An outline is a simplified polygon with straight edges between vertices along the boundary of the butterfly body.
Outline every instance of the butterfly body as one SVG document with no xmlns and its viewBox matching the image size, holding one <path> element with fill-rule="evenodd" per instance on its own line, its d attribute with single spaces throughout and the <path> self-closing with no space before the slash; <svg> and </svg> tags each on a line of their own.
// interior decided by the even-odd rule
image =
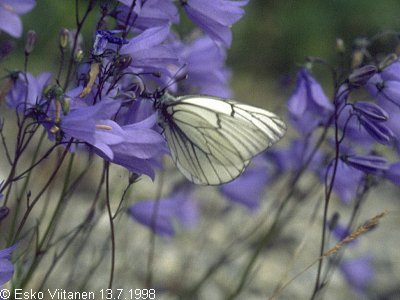
<svg viewBox="0 0 400 300">
<path fill-rule="evenodd" d="M 286 126 L 280 118 L 271 112 L 245 104 L 212 96 L 194 95 L 175 98 L 167 94 L 155 105 L 161 113 L 160 124 L 164 131 L 164 135 L 169 146 L 172 158 L 183 175 L 194 183 L 202 185 L 217 185 L 231 181 L 240 175 L 249 163 L 252 157 L 262 152 L 280 139 L 286 131 Z"/>
</svg>

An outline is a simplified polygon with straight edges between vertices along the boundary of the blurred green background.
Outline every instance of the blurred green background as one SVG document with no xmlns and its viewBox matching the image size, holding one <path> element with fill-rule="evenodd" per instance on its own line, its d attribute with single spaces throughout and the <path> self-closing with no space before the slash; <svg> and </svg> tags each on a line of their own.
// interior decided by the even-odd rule
<svg viewBox="0 0 400 300">
<path fill-rule="evenodd" d="M 356 0 L 306 1 L 286 0 L 274 1 L 252 0 L 245 8 L 246 14 L 243 19 L 233 26 L 234 35 L 232 48 L 228 51 L 228 64 L 233 70 L 233 86 L 238 98 L 245 101 L 252 101 L 269 94 L 287 96 L 288 89 L 284 90 L 278 88 L 278 84 L 289 75 L 293 75 L 298 65 L 304 62 L 304 58 L 308 56 L 318 56 L 332 61 L 336 57 L 335 44 L 336 38 L 341 38 L 345 41 L 347 49 L 351 49 L 351 45 L 355 38 L 362 36 L 370 37 L 380 32 L 390 29 L 398 29 L 400 25 L 400 0 Z M 74 1 L 70 0 L 38 0 L 36 8 L 30 13 L 22 17 L 24 22 L 24 33 L 31 29 L 37 32 L 38 36 L 36 49 L 31 56 L 30 69 L 34 74 L 47 70 L 55 70 L 59 60 L 57 41 L 58 32 L 62 27 L 73 28 L 75 20 Z M 15 53 L 2 62 L 2 68 L 22 68 L 23 61 L 21 57 L 22 53 Z M 96 19 L 96 14 L 92 14 L 88 23 L 83 30 L 84 36 L 91 39 L 93 31 L 92 25 Z M 17 41 L 17 49 L 23 49 L 24 38 Z M 82 14 L 87 4 L 87 0 L 80 0 Z M 86 46 L 90 47 L 91 40 L 86 40 Z"/>
<path fill-rule="evenodd" d="M 280 84 L 288 78 L 293 81 L 296 69 L 307 56 L 318 56 L 334 62 L 336 58 L 335 40 L 340 37 L 345 41 L 347 49 L 351 49 L 354 39 L 361 36 L 369 37 L 386 30 L 397 30 L 400 26 L 400 0 L 357 0 L 347 1 L 343 0 L 317 1 L 282 0 L 278 1 L 251 0 L 246 9 L 246 15 L 233 28 L 233 44 L 228 53 L 228 65 L 233 71 L 232 84 L 238 100 L 257 104 L 277 110 L 279 106 L 283 113 L 287 97 L 292 90 Z M 73 28 L 75 24 L 74 0 L 37 0 L 37 7 L 23 18 L 25 34 L 29 29 L 35 30 L 38 36 L 35 50 L 30 56 L 29 71 L 35 74 L 45 71 L 56 71 L 59 62 L 58 35 L 61 28 Z M 397 247 L 378 247 L 389 242 L 396 243 L 395 235 L 398 227 L 398 213 L 393 213 L 392 222 L 386 228 L 391 229 L 383 234 L 378 230 L 374 234 L 380 238 L 378 243 L 371 245 L 366 244 L 366 248 L 376 248 L 383 258 L 389 257 L 386 251 L 396 251 Z M 4 69 L 23 68 L 24 37 L 16 41 L 16 49 L 21 49 L 0 63 L 0 74 L 4 74 Z M 98 15 L 92 14 L 83 31 L 89 49 L 94 27 L 89 25 L 96 21 Z M 387 198 L 381 195 L 392 190 L 381 190 L 372 199 L 383 198 L 372 202 L 377 207 L 373 212 L 382 210 L 381 200 Z M 275 271 L 281 269 L 280 260 L 276 259 L 279 269 L 269 269 L 263 273 L 275 277 Z M 225 223 L 215 220 L 221 230 L 232 230 Z M 80 0 L 82 13 L 88 1 Z M 120 247 L 128 253 L 133 251 L 128 247 Z M 241 228 L 241 219 L 237 219 L 237 228 Z M 243 218 L 247 220 L 248 216 L 239 211 Z M 385 268 L 381 273 L 391 275 Z M 300 232 L 292 236 L 302 236 L 304 232 Z M 303 251 L 310 256 L 315 255 L 309 251 Z M 0 39 L 9 38 L 2 34 Z M 216 236 L 219 231 L 211 232 Z M 269 282 L 263 278 L 262 283 Z M 108 229 L 101 228 L 104 233 Z M 318 235 L 313 241 L 318 241 Z M 372 214 L 368 212 L 368 218 Z"/>
</svg>

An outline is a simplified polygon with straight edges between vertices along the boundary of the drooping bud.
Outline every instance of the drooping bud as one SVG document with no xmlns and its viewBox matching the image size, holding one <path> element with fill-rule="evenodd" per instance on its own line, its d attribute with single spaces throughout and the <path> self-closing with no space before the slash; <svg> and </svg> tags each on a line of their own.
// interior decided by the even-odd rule
<svg viewBox="0 0 400 300">
<path fill-rule="evenodd" d="M 29 55 L 33 51 L 36 41 L 37 36 L 35 31 L 31 30 L 29 30 L 27 34 L 25 46 L 25 55 Z"/>
<path fill-rule="evenodd" d="M 365 65 L 365 66 L 355 69 L 349 76 L 348 80 L 350 85 L 357 88 L 362 86 L 366 84 L 371 77 L 376 74 L 378 70 L 377 69 L 374 65 Z"/>
<path fill-rule="evenodd" d="M 339 38 L 337 38 L 336 41 L 336 48 L 339 54 L 340 52 L 342 55 L 345 51 L 345 45 L 343 39 Z"/>
<path fill-rule="evenodd" d="M 65 97 L 60 101 L 61 103 L 61 107 L 63 114 L 63 115 L 67 115 L 69 113 L 70 109 L 70 103 L 71 99 L 69 97 Z"/>
<path fill-rule="evenodd" d="M 62 28 L 59 34 L 59 44 L 62 49 L 65 49 L 68 45 L 70 34 L 69 30 L 65 28 Z"/>
<path fill-rule="evenodd" d="M 78 50 L 77 52 L 76 50 L 75 56 L 75 58 L 74 56 L 76 62 L 79 63 L 83 60 L 84 56 L 84 54 L 83 50 Z"/>
<path fill-rule="evenodd" d="M 387 121 L 389 117 L 389 114 L 383 109 L 378 105 L 371 102 L 359 101 L 355 103 L 354 103 L 353 107 L 355 111 L 356 112 L 360 115 L 369 119 L 380 122 Z"/>
<path fill-rule="evenodd" d="M 348 165 L 364 172 L 379 175 L 388 169 L 389 167 L 388 161 L 384 158 L 380 156 L 374 155 L 345 155 L 340 158 Z"/>
<path fill-rule="evenodd" d="M 395 137 L 394 133 L 383 123 L 381 122 L 375 122 L 370 119 L 361 117 L 359 117 L 359 121 L 360 123 L 367 132 L 378 142 L 385 145 L 389 145 L 394 139 Z"/>
</svg>

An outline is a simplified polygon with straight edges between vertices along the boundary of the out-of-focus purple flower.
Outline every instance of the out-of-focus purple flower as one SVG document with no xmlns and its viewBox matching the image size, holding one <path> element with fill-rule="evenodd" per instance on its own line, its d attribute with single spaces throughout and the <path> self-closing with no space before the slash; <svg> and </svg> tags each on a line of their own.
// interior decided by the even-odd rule
<svg viewBox="0 0 400 300">
<path fill-rule="evenodd" d="M 341 240 L 345 238 L 350 235 L 351 232 L 344 226 L 340 224 L 336 224 L 336 226 L 335 227 L 331 229 L 332 234 L 334 235 L 337 240 Z"/>
<path fill-rule="evenodd" d="M 24 73 L 19 73 L 17 80 L 15 82 L 13 87 L 8 94 L 6 98 L 7 104 L 12 108 L 16 108 L 20 112 L 29 113 L 29 110 L 42 103 L 43 97 L 43 91 L 45 87 L 49 84 L 51 77 L 51 73 L 45 72 L 40 74 L 36 77 L 29 73 L 26 74 L 26 79 Z"/>
<path fill-rule="evenodd" d="M 170 33 L 169 31 L 169 27 L 163 26 L 165 27 L 154 27 L 146 30 L 139 35 L 131 39 L 128 44 L 122 46 L 120 52 L 121 54 L 130 55 L 132 59 L 131 67 L 135 70 L 135 73 L 140 73 L 140 71 L 144 73 L 153 73 L 166 76 L 167 78 L 171 78 L 174 74 L 172 72 L 172 66 L 176 66 L 180 65 L 180 61 L 174 52 L 168 47 L 161 44 L 166 40 Z"/>
<path fill-rule="evenodd" d="M 126 44 L 129 42 L 123 38 L 116 36 L 115 35 L 115 34 L 121 32 L 117 30 L 112 31 L 106 30 L 98 30 L 96 31 L 95 40 L 93 46 L 92 54 L 95 55 L 102 55 L 105 51 L 109 42 L 110 44 L 121 45 Z"/>
<path fill-rule="evenodd" d="M 400 187 L 400 162 L 396 162 L 396 163 L 391 164 L 384 174 L 384 177 L 388 179 L 396 185 L 399 185 Z"/>
<path fill-rule="evenodd" d="M 396 61 L 391 64 L 380 72 L 371 77 L 367 84 L 366 83 L 366 88 L 371 95 L 376 98 L 381 106 L 390 111 L 395 107 L 399 108 L 400 106 L 400 61 Z"/>
<path fill-rule="evenodd" d="M 187 78 L 179 83 L 180 88 L 179 92 L 183 94 L 199 94 L 212 95 L 227 98 L 231 97 L 232 93 L 229 86 L 230 72 L 225 66 L 226 54 L 225 49 L 219 47 L 207 36 L 202 36 L 195 40 L 191 44 L 187 45 L 179 43 L 178 49 L 179 57 L 185 62 L 186 67 L 183 71 L 187 73 Z"/>
<path fill-rule="evenodd" d="M 138 202 L 129 207 L 128 212 L 131 217 L 138 222 L 150 228 L 155 233 L 161 236 L 168 237 L 175 235 L 175 228 L 178 223 L 185 227 L 192 227 L 197 223 L 198 217 L 198 208 L 196 202 L 186 193 L 181 192 L 169 197 L 158 200 L 146 200 Z"/>
<path fill-rule="evenodd" d="M 372 264 L 372 258 L 368 256 L 360 257 L 349 260 L 344 261 L 340 264 L 339 268 L 349 285 L 353 288 L 355 292 L 362 294 L 375 277 L 374 270 Z"/>
<path fill-rule="evenodd" d="M 372 155 L 343 155 L 340 159 L 348 165 L 354 168 L 369 174 L 379 175 L 383 175 L 385 171 L 389 168 L 388 161 L 384 158 L 380 156 Z"/>
<path fill-rule="evenodd" d="M 0 43 L 0 60 L 4 58 L 10 54 L 15 47 L 15 42 L 10 40 L 5 40 Z"/>
<path fill-rule="evenodd" d="M 311 75 L 305 68 L 301 68 L 297 75 L 297 81 L 295 90 L 288 101 L 288 109 L 290 114 L 290 118 L 298 130 L 303 133 L 306 134 L 313 130 L 317 126 L 324 124 L 328 121 L 328 117 L 333 113 L 333 106 L 325 94 L 321 86 Z"/>
<path fill-rule="evenodd" d="M 343 161 L 339 160 L 338 163 L 333 188 L 334 191 L 343 203 L 348 204 L 357 195 L 357 191 L 362 181 L 363 176 L 363 172 L 353 168 L 344 163 Z M 332 178 L 333 170 L 331 166 L 328 172 L 328 182 Z M 321 181 L 325 180 L 326 173 L 326 169 L 321 172 Z"/>
<path fill-rule="evenodd" d="M 269 157 L 272 164 L 275 164 L 278 172 L 292 172 L 297 171 L 302 168 L 312 153 L 315 144 L 309 140 L 308 142 L 304 139 L 294 139 L 291 143 L 287 148 L 274 149 L 268 150 L 265 154 L 268 159 Z M 315 172 L 319 172 L 321 168 L 322 162 L 324 157 L 323 153 L 319 149 L 314 154 L 308 166 L 308 169 Z"/>
<path fill-rule="evenodd" d="M 142 30 L 154 27 L 165 26 L 169 26 L 170 23 L 179 23 L 179 16 L 177 8 L 171 0 L 136 0 L 136 2 L 128 22 L 127 21 L 129 11 L 133 0 L 120 0 L 118 1 L 125 5 L 120 5 L 113 14 L 117 19 L 121 25 L 126 24 L 126 23 L 134 28 Z"/>
<path fill-rule="evenodd" d="M 0 0 L 0 31 L 4 31 L 13 37 L 17 38 L 21 37 L 22 33 L 22 23 L 19 17 L 21 15 L 27 13 L 33 9 L 36 4 L 35 0 Z"/>
<path fill-rule="evenodd" d="M 248 0 L 237 1 L 225 0 L 181 0 L 181 2 L 185 11 L 191 20 L 214 40 L 220 43 L 225 47 L 229 48 L 232 40 L 232 34 L 229 28 L 244 15 L 244 10 L 240 7 L 247 5 Z"/>
<path fill-rule="evenodd" d="M 270 178 L 266 168 L 258 166 L 259 167 L 254 166 L 253 168 L 248 168 L 243 174 L 233 181 L 227 184 L 221 185 L 220 190 L 228 199 L 232 201 L 240 204 L 245 206 L 251 211 L 255 211 L 260 205 L 263 195 L 263 193 Z"/>
<path fill-rule="evenodd" d="M 11 261 L 11 256 L 12 252 L 16 247 L 16 245 L 14 245 L 10 247 L 2 250 L 0 250 L 0 286 L 1 286 L 8 282 L 12 278 L 14 271 L 14 267 Z"/>
<path fill-rule="evenodd" d="M 329 224 L 329 229 L 332 234 L 335 238 L 336 240 L 340 241 L 344 239 L 350 235 L 351 234 L 351 230 L 346 226 L 338 222 L 338 219 L 334 220 L 333 218 L 330 222 L 334 221 L 334 222 Z M 355 240 L 350 242 L 349 245 L 354 245 L 356 244 L 358 240 L 357 239 Z"/>
</svg>

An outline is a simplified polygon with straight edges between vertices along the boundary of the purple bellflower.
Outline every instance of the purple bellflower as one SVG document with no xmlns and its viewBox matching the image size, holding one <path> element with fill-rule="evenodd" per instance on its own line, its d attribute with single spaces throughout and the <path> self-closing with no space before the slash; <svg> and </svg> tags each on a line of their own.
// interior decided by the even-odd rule
<svg viewBox="0 0 400 300">
<path fill-rule="evenodd" d="M 162 44 L 170 35 L 169 27 L 165 26 L 155 27 L 146 30 L 137 36 L 129 40 L 128 44 L 122 46 L 120 53 L 123 55 L 130 55 L 132 58 L 131 68 L 134 73 L 151 73 L 158 74 L 158 76 L 164 77 L 164 82 L 167 82 L 171 77 L 175 75 L 173 71 L 178 67 L 172 68 L 172 66 L 177 66 L 181 64 L 175 53 L 168 47 Z"/>
<path fill-rule="evenodd" d="M 288 101 L 288 107 L 290 119 L 294 125 L 301 133 L 306 134 L 310 132 L 315 128 L 326 123 L 333 111 L 333 106 L 328 99 L 319 83 L 312 77 L 308 70 L 304 68 L 297 73 L 297 81 L 295 90 Z"/>
<path fill-rule="evenodd" d="M 123 142 L 123 132 L 120 126 L 115 122 L 109 119 L 119 109 L 119 103 L 111 99 L 109 100 L 104 99 L 93 106 L 82 107 L 72 110 L 65 116 L 61 120 L 59 126 L 61 130 L 65 133 L 64 138 L 67 142 L 71 137 L 85 142 L 91 145 L 106 155 L 109 159 L 113 159 L 113 152 L 109 146 Z M 78 99 L 74 101 L 83 101 Z"/>
<path fill-rule="evenodd" d="M 189 18 L 216 42 L 226 48 L 231 47 L 232 37 L 230 27 L 244 15 L 244 10 L 240 7 L 247 5 L 248 0 L 237 1 L 225 0 L 180 0 L 181 3 L 185 11 Z"/>
<path fill-rule="evenodd" d="M 198 215 L 198 208 L 196 202 L 186 193 L 178 193 L 169 197 L 158 200 L 146 200 L 138 202 L 129 207 L 128 212 L 131 217 L 138 222 L 150 228 L 156 234 L 165 237 L 171 237 L 176 234 L 175 228 L 178 223 L 185 227 L 191 227 L 197 223 Z"/>
<path fill-rule="evenodd" d="M 349 166 L 340 159 L 338 162 L 335 179 L 334 181 L 333 190 L 342 202 L 346 204 L 350 203 L 355 197 L 360 184 L 362 183 L 363 176 L 363 172 L 353 168 Z M 321 172 L 321 181 L 325 180 L 326 173 L 326 169 Z M 330 180 L 333 170 L 331 166 L 328 172 L 328 180 Z"/>
<path fill-rule="evenodd" d="M 396 61 L 388 66 L 380 72 L 375 74 L 368 82 L 366 85 L 366 88 L 371 95 L 376 99 L 380 105 L 388 111 L 390 111 L 395 108 L 400 110 L 400 61 Z"/>
<path fill-rule="evenodd" d="M 179 23 L 179 14 L 177 8 L 171 0 L 137 0 L 127 23 L 127 20 L 131 5 L 133 0 L 120 0 L 118 1 L 125 5 L 120 5 L 113 14 L 117 19 L 121 25 L 128 23 L 131 26 L 136 29 L 143 30 L 148 29 L 153 27 L 168 26 L 172 23 L 176 24 Z"/>
<path fill-rule="evenodd" d="M 243 174 L 233 181 L 223 185 L 221 185 L 220 190 L 228 199 L 236 203 L 240 204 L 244 206 L 253 212 L 259 208 L 261 200 L 264 194 L 263 193 L 269 180 L 271 179 L 268 173 L 266 168 L 255 164 L 253 168 L 248 168 Z"/>
<path fill-rule="evenodd" d="M 230 98 L 232 94 L 229 85 L 230 74 L 229 70 L 225 67 L 226 53 L 225 49 L 219 47 L 207 36 L 201 36 L 188 45 L 179 42 L 178 50 L 179 56 L 184 62 L 186 66 L 185 71 L 187 75 L 187 79 L 180 82 L 179 94 L 201 94 L 217 96 L 225 98 Z"/>
<path fill-rule="evenodd" d="M 291 141 L 289 146 L 285 148 L 276 149 L 272 149 L 265 153 L 265 154 L 276 167 L 279 173 L 288 172 L 293 172 L 297 171 L 304 166 L 304 165 L 309 158 L 313 151 L 314 143 L 310 142 L 307 143 L 304 139 L 295 139 Z M 318 172 L 321 168 L 324 156 L 324 154 L 318 149 L 314 154 L 308 166 L 308 169 L 314 172 Z"/>
<path fill-rule="evenodd" d="M 26 78 L 23 73 L 19 73 L 18 77 L 15 82 L 13 87 L 8 94 L 6 98 L 7 104 L 12 108 L 16 108 L 20 112 L 29 113 L 30 109 L 32 109 L 46 101 L 43 97 L 43 90 L 50 82 L 51 77 L 51 73 L 45 72 L 35 77 L 29 73 L 26 74 Z"/>
<path fill-rule="evenodd" d="M 12 278 L 14 271 L 14 267 L 11 261 L 11 256 L 12 252 L 16 247 L 16 245 L 14 245 L 10 247 L 2 250 L 0 250 L 0 286 L 1 286 L 8 282 Z"/>
<path fill-rule="evenodd" d="M 15 38 L 21 37 L 23 28 L 22 27 L 22 23 L 19 17 L 21 15 L 27 13 L 33 9 L 36 4 L 36 0 L 0 0 L 0 32 L 3 31 Z"/>
</svg>

